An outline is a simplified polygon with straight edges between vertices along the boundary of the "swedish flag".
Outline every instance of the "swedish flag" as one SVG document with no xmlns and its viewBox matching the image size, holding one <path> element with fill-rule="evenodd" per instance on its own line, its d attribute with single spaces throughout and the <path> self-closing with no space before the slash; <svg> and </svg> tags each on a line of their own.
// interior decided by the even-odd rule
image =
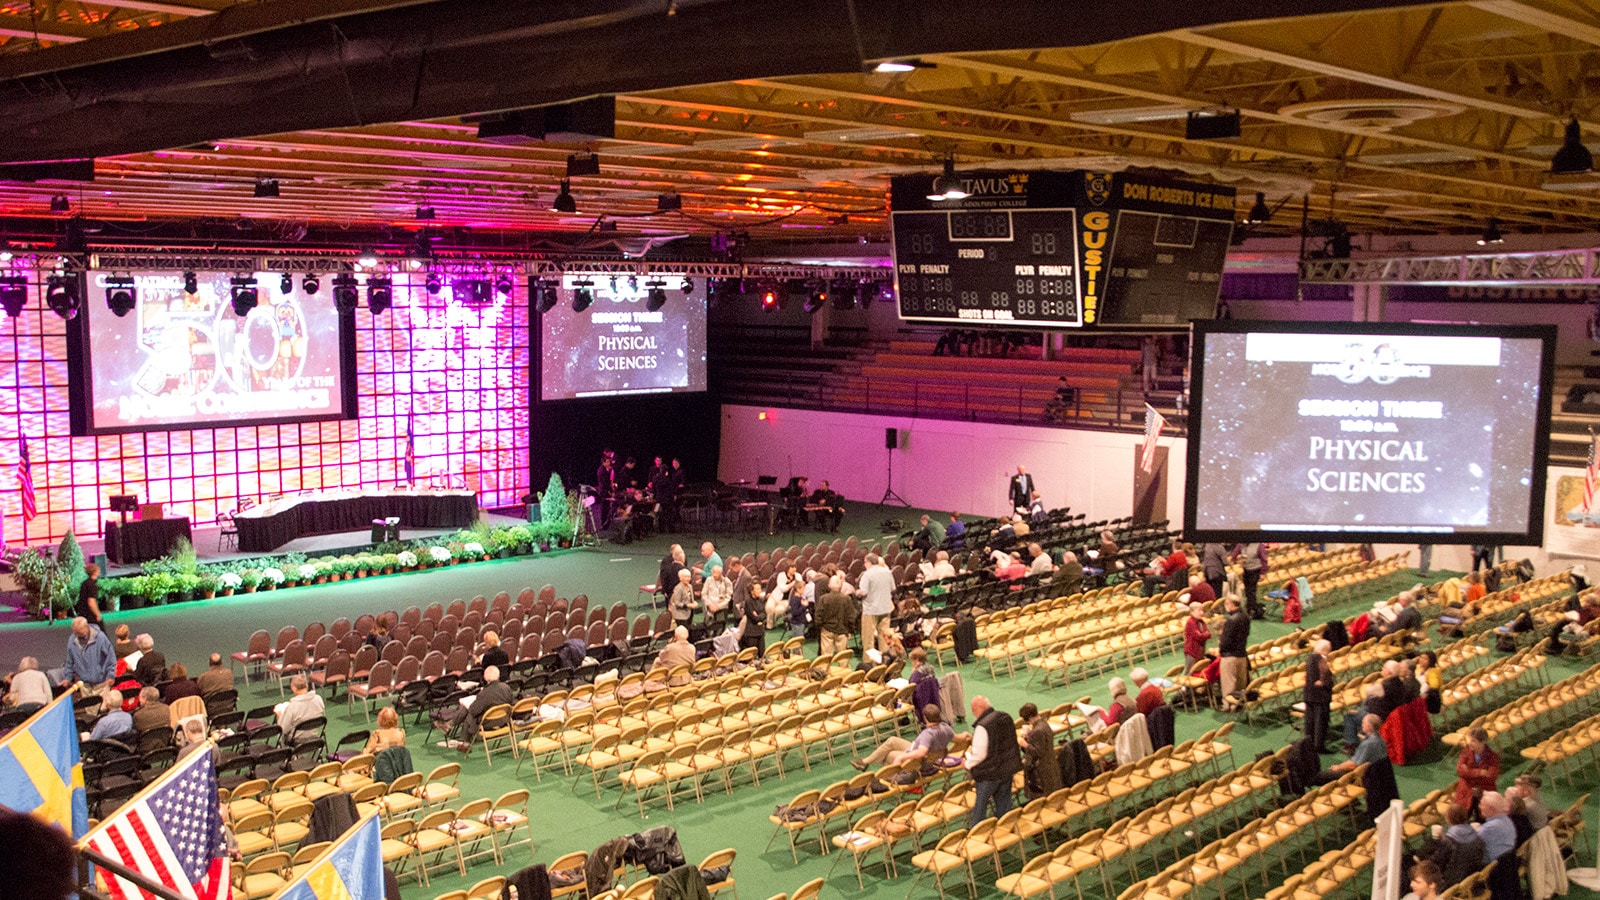
<svg viewBox="0 0 1600 900">
<path fill-rule="evenodd" d="M 61 696 L 0 739 L 0 805 L 19 811 L 31 812 L 43 819 L 58 825 L 76 840 L 87 832 L 88 812 L 72 696 L 69 692 Z"/>
<path fill-rule="evenodd" d="M 343 836 L 313 864 L 306 874 L 282 890 L 275 900 L 383 900 L 384 890 L 380 820 L 374 815 L 366 818 Z"/>
</svg>

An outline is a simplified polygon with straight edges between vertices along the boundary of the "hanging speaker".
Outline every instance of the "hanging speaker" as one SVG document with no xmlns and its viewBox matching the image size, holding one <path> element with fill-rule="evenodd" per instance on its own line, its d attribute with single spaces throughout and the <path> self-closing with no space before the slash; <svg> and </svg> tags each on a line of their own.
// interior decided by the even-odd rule
<svg viewBox="0 0 1600 900">
<path fill-rule="evenodd" d="M 885 433 L 885 444 L 886 448 L 892 450 L 897 449 L 899 444 L 898 437 L 898 430 L 894 428 L 886 428 Z"/>
</svg>

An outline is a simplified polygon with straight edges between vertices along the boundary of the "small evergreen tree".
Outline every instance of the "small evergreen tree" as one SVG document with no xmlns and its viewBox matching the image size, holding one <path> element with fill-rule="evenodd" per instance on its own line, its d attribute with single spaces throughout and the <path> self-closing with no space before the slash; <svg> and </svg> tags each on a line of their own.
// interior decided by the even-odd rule
<svg viewBox="0 0 1600 900">
<path fill-rule="evenodd" d="M 547 488 L 540 498 L 541 520 L 550 535 L 570 535 L 572 528 L 572 521 L 569 514 L 567 494 L 559 473 L 552 472 Z"/>
<path fill-rule="evenodd" d="M 84 570 L 85 557 L 73 531 L 69 530 L 61 540 L 56 556 L 59 575 L 64 585 L 64 596 L 56 601 L 58 610 L 76 603 L 79 589 L 86 577 Z"/>
</svg>

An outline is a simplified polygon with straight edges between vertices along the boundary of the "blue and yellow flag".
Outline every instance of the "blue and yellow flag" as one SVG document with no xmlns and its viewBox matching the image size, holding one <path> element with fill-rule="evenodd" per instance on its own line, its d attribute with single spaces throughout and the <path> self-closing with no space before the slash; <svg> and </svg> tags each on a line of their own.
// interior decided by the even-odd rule
<svg viewBox="0 0 1600 900">
<path fill-rule="evenodd" d="M 76 841 L 87 832 L 88 812 L 72 696 L 69 691 L 36 713 L 21 726 L 0 737 L 0 805 L 18 811 L 29 812 L 68 831 Z"/>
<path fill-rule="evenodd" d="M 275 900 L 381 900 L 384 896 L 384 880 L 381 847 L 381 825 L 377 815 L 367 817 L 346 833 L 313 864 L 302 877 L 291 883 L 276 895 Z"/>
</svg>

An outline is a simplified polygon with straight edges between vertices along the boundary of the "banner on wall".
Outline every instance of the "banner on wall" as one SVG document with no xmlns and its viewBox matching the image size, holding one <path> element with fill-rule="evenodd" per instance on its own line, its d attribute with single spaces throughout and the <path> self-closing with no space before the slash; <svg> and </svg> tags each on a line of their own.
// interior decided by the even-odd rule
<svg viewBox="0 0 1600 900">
<path fill-rule="evenodd" d="M 1551 555 L 1600 559 L 1600 509 L 1584 515 L 1586 473 L 1584 469 L 1573 467 L 1551 467 L 1548 471 L 1545 510 L 1549 518 L 1545 532 L 1544 549 Z"/>
</svg>

